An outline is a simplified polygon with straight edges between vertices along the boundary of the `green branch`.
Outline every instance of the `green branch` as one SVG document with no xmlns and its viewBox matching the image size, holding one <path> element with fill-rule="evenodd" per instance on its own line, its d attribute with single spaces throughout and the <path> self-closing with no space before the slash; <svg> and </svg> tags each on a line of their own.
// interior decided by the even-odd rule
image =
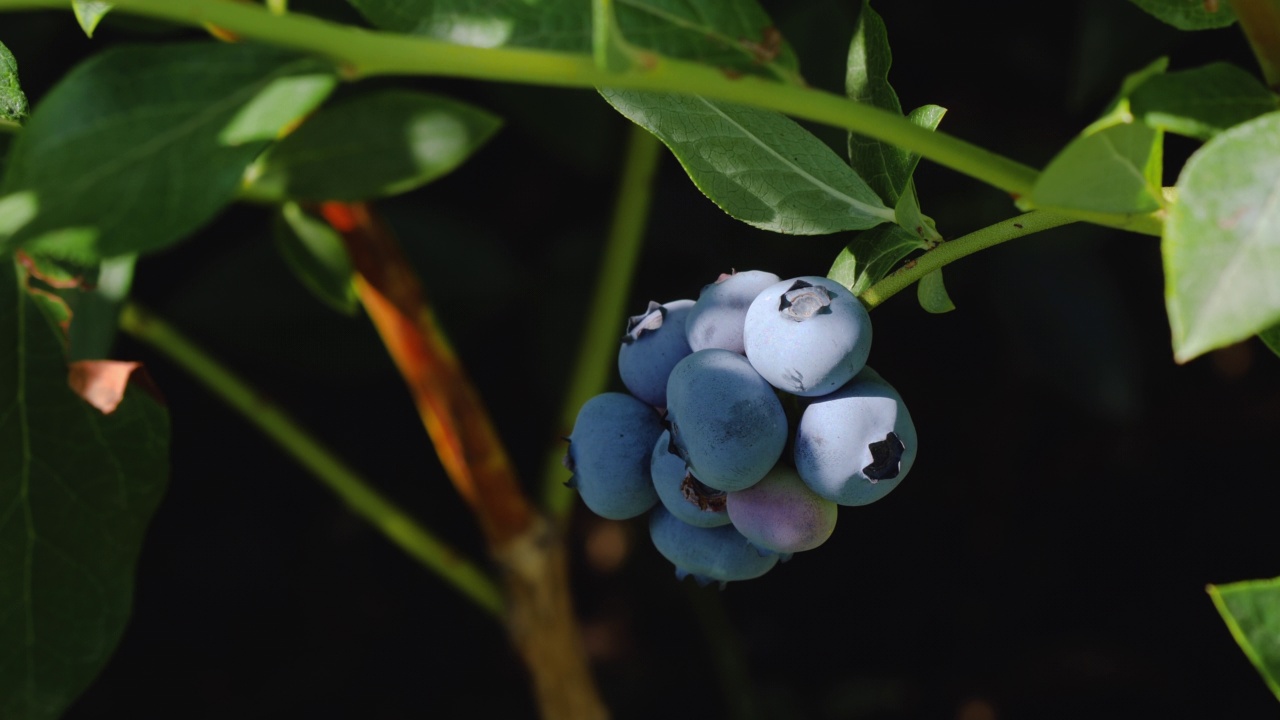
<svg viewBox="0 0 1280 720">
<path fill-rule="evenodd" d="M 860 295 L 860 299 L 870 308 L 876 307 L 898 292 L 909 287 L 926 275 L 968 255 L 999 244 L 1041 231 L 1076 222 L 1076 218 L 1063 214 L 1037 210 L 1002 221 L 937 246 L 902 268 L 879 281 Z"/>
<path fill-rule="evenodd" d="M 260 5 L 218 0 L 113 0 L 114 12 L 128 12 L 191 26 L 213 25 L 243 37 L 330 58 L 349 79 L 380 75 L 438 75 L 481 80 L 583 88 L 605 87 L 690 94 L 782 112 L 795 117 L 848 129 L 893 144 L 1015 195 L 1028 195 L 1038 174 L 1036 170 L 956 138 L 920 127 L 898 115 L 830 93 L 750 76 L 730 77 L 719 68 L 649 54 L 635 67 L 619 73 L 602 69 L 590 55 L 528 49 L 469 47 L 418 36 L 366 30 L 295 13 L 276 15 Z M 0 0 L 0 10 L 68 7 L 65 0 Z"/>
<path fill-rule="evenodd" d="M 558 424 L 560 435 L 567 435 L 571 430 L 579 410 L 587 400 L 605 389 L 616 366 L 619 341 L 624 332 L 619 320 L 625 317 L 633 273 L 640 252 L 650 210 L 654 178 L 662 147 L 654 136 L 639 126 L 631 125 L 612 221 L 588 311 L 577 355 L 573 365 Z M 564 443 L 558 441 L 547 457 L 542 476 L 543 505 L 552 517 L 563 517 L 569 510 L 576 495 L 563 486 L 566 474 L 561 461 L 565 453 Z"/>
<path fill-rule="evenodd" d="M 501 592 L 490 577 L 419 525 L 412 517 L 381 495 L 284 412 L 267 401 L 244 382 L 169 325 L 135 304 L 124 305 L 120 318 L 121 329 L 159 351 L 192 375 L 210 391 L 240 413 L 347 503 L 351 510 L 366 520 L 417 561 L 434 572 L 494 617 L 500 619 L 504 616 L 504 601 Z"/>
</svg>

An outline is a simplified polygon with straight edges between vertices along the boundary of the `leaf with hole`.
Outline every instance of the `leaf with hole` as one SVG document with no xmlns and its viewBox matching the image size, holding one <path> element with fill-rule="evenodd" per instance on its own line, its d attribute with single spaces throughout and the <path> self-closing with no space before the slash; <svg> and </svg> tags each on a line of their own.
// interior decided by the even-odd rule
<svg viewBox="0 0 1280 720">
<path fill-rule="evenodd" d="M 1210 350 L 1241 341 L 1280 322 L 1280 111 L 1257 118 L 1218 134 L 1191 156 L 1177 180 L 1177 202 L 1170 208 L 1162 244 L 1166 300 L 1176 359 L 1182 363 Z"/>
<path fill-rule="evenodd" d="M 326 97 L 337 81 L 330 67 L 321 61 L 266 46 L 195 42 L 183 44 L 115 47 L 103 51 L 73 69 L 41 100 L 13 145 L 2 188 L 5 194 L 24 193 L 36 207 L 35 216 L 0 246 L 1 251 L 21 244 L 34 253 L 46 253 L 90 264 L 100 258 L 155 250 L 180 240 L 204 224 L 233 199 L 246 168 L 270 141 Z"/>
<path fill-rule="evenodd" d="M 26 290 L 15 262 L 0 263 L 0 339 L 0 408 L 0 511 L 0 695 L 0 717 L 45 720 L 57 718 L 101 671 L 117 645 L 130 615 L 135 565 L 147 525 L 162 496 L 168 476 L 168 421 L 166 409 L 134 373 L 120 404 L 106 416 L 71 389 L 63 335 Z"/>
<path fill-rule="evenodd" d="M 798 124 L 779 113 L 710 100 L 696 96 L 604 89 L 600 93 L 621 113 L 654 134 L 670 148 L 699 189 L 732 217 L 759 228 L 789 234 L 812 235 L 870 228 L 884 222 L 894 222 L 895 215 L 874 192 L 834 151 Z"/>
</svg>

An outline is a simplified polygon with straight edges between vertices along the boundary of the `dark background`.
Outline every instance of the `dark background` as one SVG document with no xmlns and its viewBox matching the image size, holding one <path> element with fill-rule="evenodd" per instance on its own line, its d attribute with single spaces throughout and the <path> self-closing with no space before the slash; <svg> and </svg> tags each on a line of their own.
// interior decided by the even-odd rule
<svg viewBox="0 0 1280 720">
<path fill-rule="evenodd" d="M 1052 231 L 969 257 L 945 270 L 956 312 L 933 317 L 906 292 L 876 310 L 871 364 L 898 387 L 911 409 L 923 446 L 910 478 L 887 499 L 865 508 L 843 508 L 832 540 L 753 581 L 706 589 L 680 582 L 648 542 L 644 521 L 604 522 L 577 506 L 571 533 L 575 597 L 604 697 L 617 717 L 792 718 L 1273 718 L 1278 705 L 1228 634 L 1204 590 L 1206 584 L 1280 575 L 1276 536 L 1277 478 L 1271 448 L 1280 419 L 1280 361 L 1255 339 L 1180 366 L 1172 360 L 1157 239 L 1082 226 Z M 526 677 L 500 626 L 349 513 L 331 494 L 172 364 L 123 338 L 116 356 L 145 361 L 167 396 L 173 421 L 172 480 L 140 558 L 134 618 L 106 670 L 66 718 L 534 718 Z M 612 203 L 627 123 L 592 92 L 400 78 L 362 83 L 344 93 L 393 84 L 447 92 L 502 114 L 508 124 L 468 165 L 431 186 L 379 205 L 401 237 L 526 479 L 536 477 L 551 437 Z M 274 253 L 265 209 L 236 207 L 180 246 L 141 260 L 134 294 L 285 406 L 386 493 L 459 549 L 483 558 L 480 536 L 437 463 L 408 396 L 366 319 L 341 317 L 312 299 Z M 1099 112 L 1124 75 L 1167 53 L 1178 70 L 1222 58 L 1256 69 L 1239 29 L 1179 34 L 1122 1 L 1043 5 L 937 2 L 879 3 L 896 54 L 892 79 L 906 108 L 933 102 L 949 108 L 942 130 L 1039 167 Z M 736 223 L 702 196 L 670 157 L 665 155 L 631 306 L 689 296 L 729 268 L 770 270 L 780 275 L 823 274 L 848 237 L 782 238 Z M 110 16 L 90 42 L 66 12 L 0 15 L 0 39 L 13 50 L 33 102 L 77 60 L 109 43 L 166 41 L 192 35 Z M 856 2 L 766 2 L 813 84 L 839 91 Z M 925 161 L 916 175 L 924 209 L 950 238 L 1014 213 L 1002 193 Z M 1195 145 L 1170 137 L 1167 163 L 1174 173 Z M 353 19 L 341 2 L 294 2 L 295 7 Z M 814 129 L 839 149 L 843 134 Z"/>
</svg>

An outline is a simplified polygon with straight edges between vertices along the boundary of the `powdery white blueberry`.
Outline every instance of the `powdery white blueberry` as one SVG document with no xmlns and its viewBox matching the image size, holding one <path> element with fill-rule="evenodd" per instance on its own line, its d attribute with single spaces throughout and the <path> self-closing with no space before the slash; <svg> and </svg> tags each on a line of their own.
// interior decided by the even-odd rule
<svg viewBox="0 0 1280 720">
<path fill-rule="evenodd" d="M 869 313 L 857 298 L 843 285 L 824 277 L 806 276 L 775 283 L 764 290 L 754 299 L 747 313 L 744 326 L 745 354 L 757 371 L 772 385 L 791 394 L 808 397 L 825 395 L 842 386 L 861 370 L 868 358 L 872 337 Z"/>
<path fill-rule="evenodd" d="M 794 448 L 794 458 L 797 471 L 806 484 L 818 494 L 841 505 L 865 505 L 884 497 L 898 485 L 910 470 L 917 453 L 917 436 L 911 417 L 899 393 L 869 366 L 834 394 L 812 400 L 805 409 L 797 426 Z"/>
<path fill-rule="evenodd" d="M 745 357 L 724 349 L 708 349 L 695 352 L 683 359 L 672 369 L 667 386 L 667 423 L 671 431 L 672 446 L 700 481 L 711 488 L 728 492 L 749 487 L 761 479 L 777 461 L 783 451 L 789 433 L 785 412 L 774 390 L 752 367 Z"/>
<path fill-rule="evenodd" d="M 766 288 L 780 281 L 776 274 L 764 271 L 753 270 L 720 275 L 716 281 L 704 287 L 686 321 L 686 336 L 692 351 L 713 348 L 726 349 L 744 355 L 743 331 L 747 310 L 755 298 Z"/>
<path fill-rule="evenodd" d="M 657 506 L 650 515 L 650 537 L 658 551 L 675 566 L 676 576 L 681 579 L 691 576 L 701 585 L 751 579 L 762 576 L 778 563 L 780 557 L 775 554 L 760 554 L 746 538 L 730 525 L 707 528 L 695 527 L 680 520 L 662 506 Z"/>
<path fill-rule="evenodd" d="M 654 446 L 651 461 L 651 476 L 661 504 L 676 517 L 686 523 L 700 527 L 713 527 L 730 524 L 730 519 L 725 509 L 725 493 L 705 486 L 693 476 L 684 460 L 670 450 L 670 432 L 664 431 Z"/>
<path fill-rule="evenodd" d="M 833 533 L 837 518 L 837 504 L 817 494 L 805 484 L 795 470 L 785 463 L 779 463 L 760 481 L 748 489 L 727 493 L 726 504 L 727 513 L 735 528 L 761 550 L 783 554 L 799 552 L 816 548 L 825 542 Z"/>
<path fill-rule="evenodd" d="M 626 393 L 608 392 L 590 398 L 578 412 L 563 464 L 573 473 L 567 484 L 578 491 L 586 506 L 600 517 L 621 520 L 640 516 L 659 502 L 650 474 L 650 460 L 655 441 L 663 432 L 660 416 L 654 408 Z"/>
<path fill-rule="evenodd" d="M 655 407 L 665 407 L 667 378 L 675 364 L 692 352 L 686 339 L 685 321 L 695 302 L 689 298 L 661 304 L 651 301 L 645 312 L 629 318 L 618 356 L 618 367 L 622 382 L 634 396 Z"/>
</svg>

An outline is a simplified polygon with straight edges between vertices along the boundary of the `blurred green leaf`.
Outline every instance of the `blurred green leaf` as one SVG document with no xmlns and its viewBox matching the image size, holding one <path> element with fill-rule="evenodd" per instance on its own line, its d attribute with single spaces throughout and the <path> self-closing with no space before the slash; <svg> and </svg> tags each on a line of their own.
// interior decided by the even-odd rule
<svg viewBox="0 0 1280 720">
<path fill-rule="evenodd" d="M 1218 62 L 1198 68 L 1151 77 L 1133 91 L 1130 100 L 1132 114 L 1150 126 L 1187 136 L 1206 140 L 1219 132 L 1280 107 L 1277 96 L 1252 75 L 1230 63 Z"/>
<path fill-rule="evenodd" d="M 5 251 L 20 243 L 35 253 L 46 253 L 90 264 L 100 258 L 154 250 L 179 240 L 205 223 L 233 198 L 246 167 L 283 128 L 314 108 L 329 93 L 337 79 L 323 62 L 261 45 L 197 42 L 182 44 L 109 48 L 74 68 L 41 101 L 13 146 L 2 188 L 5 193 L 28 192 L 37 209 L 35 217 L 0 246 Z"/>
<path fill-rule="evenodd" d="M 772 21 L 755 0 L 614 0 L 613 7 L 619 29 L 626 43 L 668 56 L 705 63 L 737 72 L 768 75 L 795 82 L 798 78 L 796 55 L 778 33 Z M 373 24 L 381 28 L 476 47 L 525 47 L 585 54 L 593 53 L 592 3 L 581 0 L 547 0 L 537 3 L 515 0 L 349 0 Z"/>
<path fill-rule="evenodd" d="M 79 24 L 87 36 L 92 37 L 97 25 L 112 7 L 112 3 L 99 0 L 71 0 L 72 8 Z"/>
<path fill-rule="evenodd" d="M 163 493 L 168 473 L 168 422 L 166 408 L 137 382 L 130 382 L 120 405 L 110 414 L 102 414 L 70 388 L 62 331 L 47 318 L 23 286 L 15 262 L 5 261 L 0 268 L 0 294 L 6 298 L 0 318 L 0 408 L 0 483 L 0 625 L 0 717 L 27 720 L 56 719 L 100 672 L 117 645 L 130 613 L 135 564 L 147 525 Z"/>
<path fill-rule="evenodd" d="M 1241 341 L 1280 322 L 1280 196 L 1280 112 L 1267 114 L 1218 134 L 1190 157 L 1177 182 L 1178 198 L 1169 211 L 1162 246 L 1166 283 L 1166 304 L 1172 329 L 1175 357 L 1182 363 L 1215 348 Z"/>
<path fill-rule="evenodd" d="M 1218 0 L 1211 3 L 1204 0 L 1130 0 L 1135 5 L 1157 18 L 1182 30 L 1198 30 L 1224 27 L 1235 22 L 1236 17 L 1230 6 L 1229 0 Z"/>
<path fill-rule="evenodd" d="M 823 142 L 783 114 L 689 96 L 605 89 L 600 94 L 625 116 L 655 134 L 670 148 L 696 185 L 716 204 L 735 218 L 759 228 L 788 234 L 811 235 L 869 228 L 895 218 L 893 213 L 864 181 Z"/>
<path fill-rule="evenodd" d="M 1277 324 L 1259 333 L 1259 337 L 1268 348 L 1279 357 L 1280 355 L 1280 324 Z"/>
<path fill-rule="evenodd" d="M 66 302 L 71 312 L 71 320 L 68 335 L 68 355 L 70 360 L 109 359 L 116 335 L 120 308 L 128 297 L 134 274 L 136 255 L 126 255 L 102 260 L 94 270 L 86 286 L 66 290 L 59 293 Z"/>
<path fill-rule="evenodd" d="M 251 178 L 247 191 L 250 196 L 278 201 L 284 199 L 353 201 L 397 194 L 418 187 L 448 173 L 463 162 L 495 133 L 502 123 L 496 116 L 464 103 L 436 95 L 393 89 L 356 97 L 320 110 L 264 154 L 246 174 Z"/>
<path fill-rule="evenodd" d="M 955 307 L 946 290 L 941 268 L 923 276 L 917 284 L 917 294 L 918 302 L 925 311 L 935 314 L 941 314 L 953 311 Z"/>
<path fill-rule="evenodd" d="M 16 59 L 4 44 L 0 42 L 0 120 L 8 120 L 16 122 L 22 122 L 28 114 L 28 104 L 27 99 L 19 84 Z"/>
<path fill-rule="evenodd" d="M 1215 606 L 1226 623 L 1233 637 L 1274 694 L 1280 699 L 1280 578 L 1266 580 L 1245 581 L 1222 585 L 1209 585 L 1207 589 Z"/>
<path fill-rule="evenodd" d="M 353 267 L 341 238 L 328 223 L 310 216 L 296 203 L 289 202 L 283 205 L 274 227 L 276 246 L 287 264 L 306 288 L 325 304 L 346 315 L 354 315 L 358 306 L 358 300 L 353 285 Z"/>
<path fill-rule="evenodd" d="M 828 273 L 828 277 L 850 288 L 855 295 L 859 295 L 891 272 L 899 263 L 914 251 L 927 248 L 928 244 L 916 235 L 897 225 L 885 224 L 859 233 L 854 238 L 838 255 Z"/>
</svg>

